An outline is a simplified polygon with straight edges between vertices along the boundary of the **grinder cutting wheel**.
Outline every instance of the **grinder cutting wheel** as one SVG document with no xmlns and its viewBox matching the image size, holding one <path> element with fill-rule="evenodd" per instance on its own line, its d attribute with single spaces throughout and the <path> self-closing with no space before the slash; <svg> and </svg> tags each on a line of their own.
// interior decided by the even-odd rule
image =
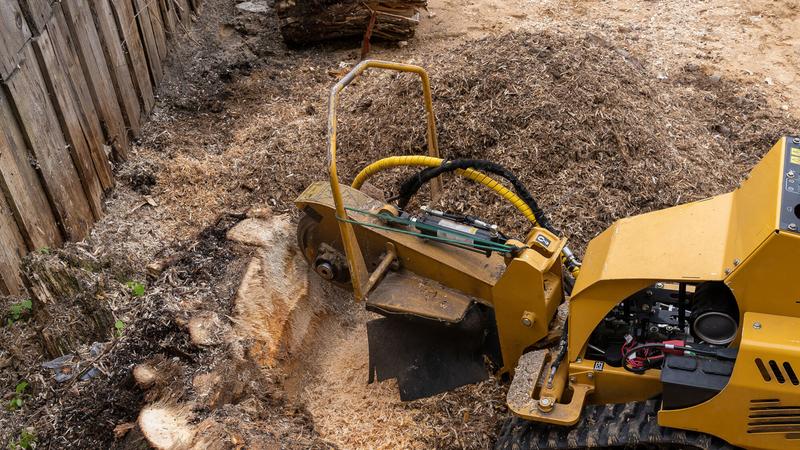
<svg viewBox="0 0 800 450">
<path fill-rule="evenodd" d="M 800 286 L 794 258 L 800 253 L 800 138 L 782 137 L 736 191 L 708 199 L 618 221 L 590 242 L 582 264 L 578 261 L 525 186 L 504 167 L 483 160 L 442 160 L 439 155 L 428 74 L 417 66 L 365 60 L 334 86 L 330 96 L 329 129 L 330 182 L 313 183 L 295 202 L 305 214 L 299 225 L 298 240 L 305 258 L 321 277 L 348 288 L 368 309 L 385 316 L 368 324 L 371 379 L 397 378 L 403 400 L 418 398 L 486 378 L 488 366 L 498 376 L 512 378 L 507 401 L 516 418 L 506 423 L 496 444 L 501 448 L 597 448 L 647 444 L 685 447 L 774 449 L 800 447 L 800 340 Z M 364 168 L 349 186 L 340 184 L 336 168 L 336 109 L 340 92 L 368 67 L 409 72 L 421 77 L 428 120 L 428 155 L 387 157 Z M 438 178 L 449 172 L 485 186 L 510 203 L 531 223 L 530 231 L 501 230 L 481 218 L 424 208 L 416 215 L 406 209 L 410 199 L 428 183 L 434 196 L 447 193 Z M 400 186 L 398 195 L 386 203 L 359 190 L 373 174 L 399 166 L 418 166 L 424 168 Z"/>
</svg>

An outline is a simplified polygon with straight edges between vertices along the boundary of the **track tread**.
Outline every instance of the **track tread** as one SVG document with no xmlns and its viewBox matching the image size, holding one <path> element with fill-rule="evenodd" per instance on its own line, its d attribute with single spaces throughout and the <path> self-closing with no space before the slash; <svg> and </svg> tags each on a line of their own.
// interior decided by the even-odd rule
<svg viewBox="0 0 800 450">
<path fill-rule="evenodd" d="M 496 443 L 496 450 L 560 450 L 595 449 L 645 446 L 659 448 L 689 448 L 723 450 L 733 450 L 737 448 L 716 437 L 698 432 L 660 427 L 657 422 L 657 415 L 661 402 L 655 399 L 642 402 L 634 402 L 623 404 L 591 405 L 585 408 L 581 418 L 577 424 L 571 427 L 563 427 L 530 421 L 515 417 L 509 420 L 503 425 Z"/>
</svg>

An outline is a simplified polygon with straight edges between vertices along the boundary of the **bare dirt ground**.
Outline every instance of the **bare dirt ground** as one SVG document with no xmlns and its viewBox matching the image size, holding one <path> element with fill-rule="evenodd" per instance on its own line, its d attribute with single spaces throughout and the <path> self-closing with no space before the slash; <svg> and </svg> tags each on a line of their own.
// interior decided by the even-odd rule
<svg viewBox="0 0 800 450">
<path fill-rule="evenodd" d="M 171 68 L 154 115 L 130 160 L 118 167 L 118 186 L 107 202 L 107 214 L 87 241 L 32 257 L 31 267 L 44 261 L 62 265 L 125 326 L 85 335 L 73 351 L 87 362 L 92 341 L 109 342 L 96 364 L 100 373 L 87 381 L 56 383 L 39 346 L 41 335 L 65 333 L 86 318 L 66 315 L 43 318 L 36 313 L 0 330 L 0 379 L 6 404 L 20 380 L 30 383 L 21 395 L 22 407 L 0 411 L 0 443 L 18 443 L 26 429 L 41 448 L 138 448 L 144 445 L 136 421 L 161 419 L 186 448 L 490 448 L 499 422 L 506 417 L 503 385 L 493 380 L 427 399 L 402 403 L 392 382 L 367 385 L 365 322 L 369 319 L 347 292 L 317 282 L 294 249 L 294 198 L 312 181 L 325 179 L 325 114 L 328 88 L 357 60 L 358 48 L 348 42 L 292 50 L 283 46 L 274 16 L 252 17 L 236 14 L 232 0 L 207 0 L 203 15 L 171 56 Z M 424 64 L 431 73 L 443 155 L 493 159 L 516 171 L 578 251 L 614 219 L 730 191 L 781 134 L 800 132 L 799 74 L 798 1 L 703 1 L 431 0 L 416 38 L 404 45 L 375 44 L 372 57 Z M 418 84 L 414 79 L 379 73 L 367 75 L 343 96 L 340 124 L 344 179 L 381 155 L 426 153 Z M 492 196 L 453 180 L 442 207 L 476 214 L 497 222 L 513 236 L 525 233 L 524 223 Z M 249 215 L 259 237 L 232 242 L 225 236 Z M 137 365 L 160 374 L 144 388 L 131 375 Z M 403 171 L 375 178 L 374 184 L 392 193 Z M 167 260 L 162 273 L 148 276 L 147 264 Z M 3 312 L 22 299 L 2 299 Z M 146 287 L 142 296 L 134 291 L 134 281 Z"/>
</svg>

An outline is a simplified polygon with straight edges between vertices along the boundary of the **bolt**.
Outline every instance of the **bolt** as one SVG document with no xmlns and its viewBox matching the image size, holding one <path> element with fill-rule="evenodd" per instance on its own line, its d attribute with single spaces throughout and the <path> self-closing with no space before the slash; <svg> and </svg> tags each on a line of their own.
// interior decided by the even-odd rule
<svg viewBox="0 0 800 450">
<path fill-rule="evenodd" d="M 594 373 L 591 372 L 587 374 L 587 376 L 589 379 L 593 379 L 594 377 Z"/>
<path fill-rule="evenodd" d="M 796 174 L 794 170 L 790 170 L 787 174 L 787 177 L 792 178 L 794 178 Z"/>
<path fill-rule="evenodd" d="M 553 398 L 547 397 L 543 397 L 538 401 L 538 405 L 537 405 L 539 410 L 545 413 L 552 411 L 555 402 Z"/>
<path fill-rule="evenodd" d="M 657 282 L 655 285 L 656 288 L 659 289 L 663 289 L 664 287 L 664 283 L 662 282 Z"/>
<path fill-rule="evenodd" d="M 797 225 L 795 223 L 791 223 L 788 225 L 788 229 L 794 231 L 797 229 Z"/>
<path fill-rule="evenodd" d="M 728 275 L 732 272 L 732 269 L 728 268 L 725 269 L 725 274 Z"/>
<path fill-rule="evenodd" d="M 570 382 L 575 383 L 577 380 L 576 376 L 570 376 L 569 379 Z"/>
<path fill-rule="evenodd" d="M 754 322 L 753 324 L 753 328 L 757 330 L 762 328 L 762 324 L 759 322 Z"/>
<path fill-rule="evenodd" d="M 734 266 L 738 266 L 741 262 L 741 260 L 737 258 L 733 262 Z"/>
<path fill-rule="evenodd" d="M 576 363 L 581 363 L 582 361 L 582 357 L 581 359 L 580 357 L 576 359 Z"/>
<path fill-rule="evenodd" d="M 795 144 L 800 144 L 800 138 L 796 137 L 794 138 L 793 138 L 792 142 Z"/>
<path fill-rule="evenodd" d="M 521 321 L 522 325 L 529 328 L 533 326 L 535 319 L 535 314 L 529 311 L 525 311 L 522 316 Z"/>
</svg>

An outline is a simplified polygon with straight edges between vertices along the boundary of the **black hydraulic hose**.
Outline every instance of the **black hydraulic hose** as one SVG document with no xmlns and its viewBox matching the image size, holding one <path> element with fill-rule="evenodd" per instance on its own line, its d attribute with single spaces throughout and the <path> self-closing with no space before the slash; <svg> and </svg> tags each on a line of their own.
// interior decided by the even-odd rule
<svg viewBox="0 0 800 450">
<path fill-rule="evenodd" d="M 568 322 L 569 318 L 567 318 L 564 323 L 562 332 L 561 337 L 559 343 L 559 351 L 552 363 L 550 372 L 546 381 L 547 387 L 552 387 L 553 380 L 558 369 L 563 360 L 566 356 L 568 349 Z"/>
<path fill-rule="evenodd" d="M 412 198 L 425 183 L 442 174 L 460 170 L 473 169 L 491 173 L 499 176 L 509 181 L 517 194 L 531 210 L 539 225 L 557 235 L 561 234 L 551 223 L 544 212 L 522 182 L 508 169 L 491 161 L 475 159 L 457 159 L 444 161 L 440 166 L 423 169 L 402 183 L 397 197 L 399 208 L 404 209 Z"/>
<path fill-rule="evenodd" d="M 473 169 L 491 173 L 506 179 L 513 187 L 516 193 L 531 210 L 538 224 L 556 235 L 561 235 L 561 232 L 554 227 L 545 213 L 539 206 L 537 202 L 521 181 L 508 169 L 492 161 L 475 159 L 457 159 L 444 161 L 440 166 L 426 168 L 413 175 L 401 184 L 398 195 L 393 198 L 397 200 L 400 209 L 404 209 L 412 198 L 423 185 L 441 174 L 459 170 Z M 565 247 L 566 264 L 570 272 L 580 266 L 580 262 L 569 249 Z M 565 292 L 570 295 L 575 282 L 574 276 L 570 273 L 566 273 L 564 278 L 565 284 Z"/>
</svg>

